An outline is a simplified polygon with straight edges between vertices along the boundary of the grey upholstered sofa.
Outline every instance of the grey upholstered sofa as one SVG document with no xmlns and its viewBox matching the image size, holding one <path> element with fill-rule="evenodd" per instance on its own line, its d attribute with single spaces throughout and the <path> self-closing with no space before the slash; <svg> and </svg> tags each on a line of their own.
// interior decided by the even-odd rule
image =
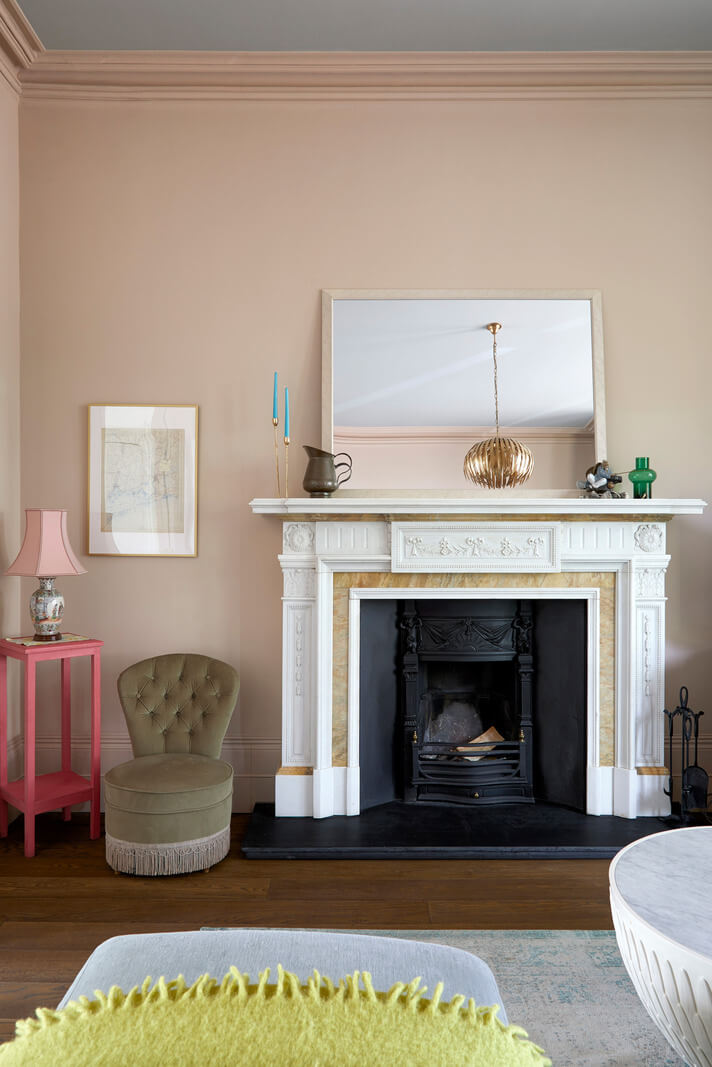
<svg viewBox="0 0 712 1067">
<path fill-rule="evenodd" d="M 371 972 L 375 989 L 387 992 L 397 981 L 408 981 L 419 975 L 431 992 L 440 980 L 444 982 L 444 1000 L 459 994 L 472 997 L 478 1005 L 500 1005 L 499 1018 L 506 1023 L 506 1016 L 495 979 L 490 969 L 482 960 L 466 951 L 433 943 L 379 936 L 319 931 L 256 929 L 247 928 L 127 935 L 111 938 L 98 946 L 88 959 L 63 998 L 59 1008 L 82 995 L 92 998 L 96 989 L 107 991 L 113 985 L 118 985 L 126 992 L 150 975 L 155 980 L 162 976 L 169 980 L 182 974 L 189 984 L 206 971 L 219 979 L 234 965 L 254 978 L 268 966 L 275 977 L 279 963 L 304 981 L 316 970 L 336 980 L 356 970 Z"/>
</svg>

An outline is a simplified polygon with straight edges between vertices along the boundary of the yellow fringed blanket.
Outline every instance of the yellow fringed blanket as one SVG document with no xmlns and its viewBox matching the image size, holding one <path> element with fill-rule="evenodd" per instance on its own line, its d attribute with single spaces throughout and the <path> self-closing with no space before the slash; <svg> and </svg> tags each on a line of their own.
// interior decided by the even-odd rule
<svg viewBox="0 0 712 1067">
<path fill-rule="evenodd" d="M 394 985 L 388 993 L 374 991 L 370 974 L 356 972 L 337 984 L 317 973 L 305 984 L 279 966 L 277 984 L 268 985 L 270 970 L 263 971 L 257 985 L 249 985 L 249 977 L 233 967 L 220 983 L 206 974 L 189 987 L 182 977 L 166 983 L 162 977 L 152 990 L 150 977 L 125 995 L 117 986 L 93 1000 L 83 997 L 60 1010 L 37 1009 L 36 1017 L 17 1022 L 15 1040 L 0 1047 L 0 1067 L 159 1067 L 231 1067 L 240 1063 L 260 1067 L 350 1065 L 398 1065 L 402 1067 L 530 1067 L 552 1065 L 521 1028 L 504 1025 L 497 1017 L 497 1008 L 480 1007 L 460 996 L 443 1003 L 441 982 L 428 1000 L 419 979 Z"/>
</svg>

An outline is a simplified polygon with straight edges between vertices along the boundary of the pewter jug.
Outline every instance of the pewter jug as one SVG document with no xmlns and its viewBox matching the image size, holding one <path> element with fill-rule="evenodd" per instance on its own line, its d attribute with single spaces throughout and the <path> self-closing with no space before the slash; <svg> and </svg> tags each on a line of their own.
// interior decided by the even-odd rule
<svg viewBox="0 0 712 1067">
<path fill-rule="evenodd" d="M 352 459 L 347 453 L 341 452 L 335 455 L 312 446 L 303 446 L 309 458 L 303 482 L 303 488 L 313 497 L 327 497 L 351 477 Z M 347 458 L 337 464 L 336 460 L 342 456 Z"/>
</svg>

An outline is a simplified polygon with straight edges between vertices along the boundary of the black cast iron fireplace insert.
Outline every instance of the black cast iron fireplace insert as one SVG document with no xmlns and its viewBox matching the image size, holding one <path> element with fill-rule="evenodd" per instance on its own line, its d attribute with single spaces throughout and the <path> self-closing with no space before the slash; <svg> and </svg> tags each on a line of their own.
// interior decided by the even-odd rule
<svg viewBox="0 0 712 1067">
<path fill-rule="evenodd" d="M 361 603 L 360 636 L 359 701 L 360 810 L 397 801 L 424 813 L 425 803 L 413 803 L 413 732 L 418 734 L 418 753 L 425 743 L 456 748 L 494 725 L 509 747 L 484 752 L 487 742 L 474 754 L 489 756 L 496 751 L 502 771 L 505 759 L 521 761 L 498 802 L 507 806 L 510 822 L 530 809 L 526 800 L 513 803 L 507 798 L 516 791 L 526 798 L 529 782 L 535 801 L 586 811 L 587 717 L 587 612 L 585 600 L 529 596 L 527 600 L 481 597 L 447 598 L 447 591 L 442 598 L 417 597 L 365 600 Z M 438 809 L 447 804 L 460 810 L 484 813 L 497 809 L 481 803 L 483 790 L 461 778 L 477 780 L 484 789 L 483 777 L 493 772 L 494 760 L 459 760 L 460 768 L 453 770 L 456 759 L 420 761 L 419 768 L 429 775 L 458 775 L 454 782 L 437 783 L 439 799 L 429 798 Z M 407 712 L 403 659 L 419 651 L 427 658 L 416 710 Z M 459 733 L 442 735 L 445 723 L 435 722 L 436 731 L 425 731 L 418 715 L 437 721 L 446 699 L 426 690 L 445 689 L 450 710 L 457 712 L 455 726 Z M 451 653 L 433 641 L 434 628 L 450 630 L 462 621 L 462 643 Z M 467 632 L 476 624 L 493 638 L 479 661 L 467 647 Z M 477 701 L 462 699 L 462 692 L 478 689 Z M 433 619 L 429 637 L 422 620 Z M 530 618 L 529 654 L 524 650 Z M 481 793 L 479 798 L 462 796 L 464 791 Z M 519 729 L 532 741 L 519 742 Z M 439 755 L 443 752 L 429 747 L 427 755 Z M 498 642 L 497 627 L 504 631 Z"/>
<path fill-rule="evenodd" d="M 532 604 L 526 600 L 469 604 L 465 615 L 461 604 L 405 600 L 399 624 L 401 633 L 400 668 L 402 691 L 401 726 L 404 800 L 473 805 L 534 802 L 532 747 L 533 743 L 532 692 L 534 672 Z"/>
</svg>

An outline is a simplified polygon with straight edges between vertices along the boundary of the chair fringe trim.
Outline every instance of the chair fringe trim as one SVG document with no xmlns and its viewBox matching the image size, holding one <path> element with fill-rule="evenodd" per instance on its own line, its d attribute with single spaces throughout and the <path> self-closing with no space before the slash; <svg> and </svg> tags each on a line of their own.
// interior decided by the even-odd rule
<svg viewBox="0 0 712 1067">
<path fill-rule="evenodd" d="M 396 982 L 387 993 L 374 990 L 371 973 L 357 971 L 339 980 L 338 986 L 315 970 L 304 985 L 297 976 L 278 965 L 276 984 L 269 984 L 270 968 L 260 971 L 258 985 L 250 984 L 250 976 L 233 965 L 220 982 L 208 974 L 200 975 L 190 987 L 182 975 L 168 982 L 163 976 L 151 987 L 153 979 L 149 977 L 125 994 L 118 986 L 112 986 L 107 994 L 97 989 L 94 1001 L 83 995 L 60 1010 L 37 1008 L 34 1017 L 16 1021 L 16 1037 L 21 1038 L 56 1024 L 66 1025 L 84 1017 L 110 1012 L 143 1009 L 158 1001 L 176 1002 L 185 998 L 198 1000 L 219 997 L 244 1006 L 248 1000 L 269 1000 L 281 998 L 297 1002 L 312 1001 L 359 1002 L 364 1008 L 379 1003 L 385 1010 L 445 1016 L 451 1026 L 496 1027 L 511 1040 L 528 1048 L 531 1053 L 543 1055 L 543 1050 L 528 1039 L 527 1031 L 518 1026 L 504 1024 L 498 1017 L 499 1005 L 478 1007 L 473 999 L 456 994 L 449 1002 L 442 1001 L 443 983 L 438 983 L 431 998 L 426 998 L 427 989 L 416 976 L 410 983 Z M 551 1066 L 551 1060 L 544 1060 L 541 1067 Z"/>
<path fill-rule="evenodd" d="M 163 844 L 151 843 L 147 844 L 124 841 L 106 834 L 106 859 L 109 866 L 122 873 L 144 876 L 157 876 L 183 874 L 211 867 L 223 859 L 228 854 L 230 847 L 230 826 L 212 835 L 193 840 Z"/>
</svg>

